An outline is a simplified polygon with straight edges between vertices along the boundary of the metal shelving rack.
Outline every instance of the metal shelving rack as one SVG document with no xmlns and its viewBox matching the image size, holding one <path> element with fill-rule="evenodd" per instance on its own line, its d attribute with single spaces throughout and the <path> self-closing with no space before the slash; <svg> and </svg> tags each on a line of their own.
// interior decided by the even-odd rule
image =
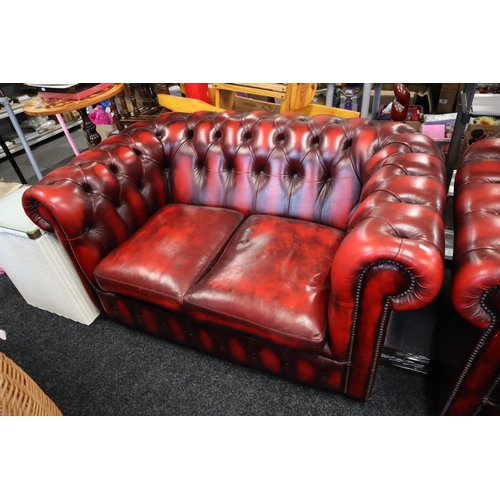
<svg viewBox="0 0 500 500">
<path fill-rule="evenodd" d="M 31 138 L 27 139 L 27 142 L 30 146 L 38 143 L 46 139 L 63 132 L 62 128 L 58 123 L 52 128 L 46 131 Z M 11 105 L 11 110 L 14 115 L 17 115 L 23 113 L 23 106 L 19 104 Z M 10 146 L 9 149 L 10 153 L 15 153 L 23 149 L 23 144 L 15 144 L 14 146 Z M 67 124 L 68 129 L 81 125 L 82 121 L 80 117 L 77 119 Z M 0 111 L 0 120 L 6 119 L 10 116 L 6 109 L 5 111 Z M 6 158 L 6 154 L 2 151 L 0 151 L 0 159 Z M 5 106 L 4 102 L 1 103 Z"/>
<path fill-rule="evenodd" d="M 460 96 L 460 104 L 458 108 L 454 129 L 446 164 L 448 186 L 453 193 L 453 185 L 454 175 L 459 158 L 462 140 L 464 136 L 465 130 L 472 116 L 500 116 L 500 94 L 484 94 L 476 93 L 478 83 L 466 83 L 464 89 Z"/>
<path fill-rule="evenodd" d="M 56 135 L 63 132 L 62 128 L 58 123 L 51 128 L 46 131 L 31 138 L 27 139 L 28 144 L 31 146 Z M 78 126 L 82 124 L 82 120 L 80 118 L 67 124 L 68 130 Z M 23 144 L 15 144 L 14 146 L 10 146 L 9 149 L 12 154 L 23 149 Z M 6 156 L 4 152 L 0 150 L 0 160 Z"/>
<path fill-rule="evenodd" d="M 10 121 L 16 132 L 29 159 L 36 176 L 39 180 L 43 177 L 41 173 L 27 141 L 17 119 L 16 114 L 12 108 L 9 98 L 6 97 L 1 87 L 0 88 L 0 103 L 4 108 L 7 116 L 9 117 Z M 25 183 L 26 181 L 15 160 L 9 148 L 6 144 L 3 138 L 0 140 L 4 156 L 7 156 L 12 166 L 15 170 L 22 183 Z"/>
</svg>

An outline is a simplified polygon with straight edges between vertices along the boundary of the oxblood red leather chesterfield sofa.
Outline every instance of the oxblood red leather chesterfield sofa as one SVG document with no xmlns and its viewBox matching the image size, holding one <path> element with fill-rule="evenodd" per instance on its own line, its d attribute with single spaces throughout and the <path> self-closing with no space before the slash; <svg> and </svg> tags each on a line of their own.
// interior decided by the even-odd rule
<svg viewBox="0 0 500 500">
<path fill-rule="evenodd" d="M 471 331 L 456 332 L 444 347 L 445 351 L 455 349 L 454 357 L 461 362 L 454 374 L 442 413 L 448 415 L 500 415 L 500 325 L 500 175 L 500 136 L 482 140 L 470 146 L 460 160 L 457 170 L 454 189 L 454 247 L 451 297 L 454 308 L 472 327 Z M 450 354 L 444 351 L 443 357 Z"/>
<path fill-rule="evenodd" d="M 404 124 L 391 122 L 382 124 L 364 119 L 345 120 L 329 116 L 304 117 L 292 114 L 242 113 L 232 111 L 216 114 L 207 112 L 163 114 L 153 121 L 135 124 L 52 172 L 25 193 L 23 201 L 26 212 L 43 230 L 55 231 L 69 253 L 87 289 L 100 309 L 116 320 L 223 357 L 365 400 L 370 399 L 391 310 L 413 310 L 424 306 L 434 299 L 441 287 L 444 271 L 444 210 L 446 198 L 446 175 L 441 153 L 433 141 Z"/>
</svg>

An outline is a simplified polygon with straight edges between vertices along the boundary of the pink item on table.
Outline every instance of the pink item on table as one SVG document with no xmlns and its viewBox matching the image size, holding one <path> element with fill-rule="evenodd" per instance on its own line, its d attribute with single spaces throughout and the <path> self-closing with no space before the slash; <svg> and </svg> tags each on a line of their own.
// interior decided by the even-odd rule
<svg viewBox="0 0 500 500">
<path fill-rule="evenodd" d="M 89 119 L 96 125 L 110 125 L 114 124 L 112 114 L 108 113 L 103 109 L 102 105 L 97 105 L 93 111 L 89 115 Z"/>
</svg>

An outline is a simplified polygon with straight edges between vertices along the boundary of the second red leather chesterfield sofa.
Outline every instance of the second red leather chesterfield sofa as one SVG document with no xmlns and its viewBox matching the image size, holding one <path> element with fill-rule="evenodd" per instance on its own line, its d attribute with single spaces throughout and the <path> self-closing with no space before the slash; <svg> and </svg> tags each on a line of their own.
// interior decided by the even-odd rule
<svg viewBox="0 0 500 500">
<path fill-rule="evenodd" d="M 454 250 L 452 268 L 451 299 L 453 307 L 464 322 L 456 321 L 447 326 L 451 333 L 443 336 L 440 347 L 441 381 L 443 398 L 440 412 L 444 415 L 500 415 L 500 217 L 500 134 L 473 144 L 466 150 L 457 167 L 454 190 Z"/>
<path fill-rule="evenodd" d="M 446 199 L 446 174 L 441 154 L 434 141 L 402 123 L 377 123 L 364 118 L 345 120 L 329 116 L 304 117 L 292 114 L 224 112 L 166 113 L 152 121 L 135 124 L 75 158 L 69 165 L 56 169 L 24 193 L 23 203 L 27 214 L 43 229 L 57 233 L 97 306 L 111 318 L 231 360 L 365 400 L 371 397 L 391 310 L 417 310 L 434 300 L 442 285 L 444 269 L 444 210 Z"/>
</svg>

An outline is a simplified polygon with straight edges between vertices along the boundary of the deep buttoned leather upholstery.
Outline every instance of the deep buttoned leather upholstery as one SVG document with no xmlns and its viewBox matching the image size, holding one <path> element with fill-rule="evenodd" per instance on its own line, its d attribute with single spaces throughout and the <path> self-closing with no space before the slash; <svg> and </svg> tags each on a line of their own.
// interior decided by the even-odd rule
<svg viewBox="0 0 500 500">
<path fill-rule="evenodd" d="M 177 204 L 169 204 L 159 210 L 125 242 L 107 255 L 95 268 L 94 275 L 101 289 L 152 303 L 173 311 L 182 312 L 184 308 L 184 296 L 190 289 L 213 265 L 221 254 L 230 238 L 243 219 L 243 215 L 235 211 L 219 208 Z"/>
<path fill-rule="evenodd" d="M 151 121 L 133 125 L 44 177 L 39 184 L 28 189 L 23 199 L 26 213 L 43 229 L 56 231 L 97 305 L 113 318 L 229 358 L 364 399 L 370 397 L 391 309 L 412 310 L 432 302 L 441 287 L 444 268 L 444 231 L 443 216 L 446 197 L 446 176 L 442 157 L 434 141 L 402 123 L 379 123 L 364 119 L 343 120 L 332 116 L 228 112 L 166 113 Z M 199 247 L 191 264 L 195 270 L 175 275 L 168 265 L 176 265 L 166 246 L 166 259 L 158 266 L 133 265 L 130 249 L 140 245 L 142 232 L 145 253 L 151 245 L 165 245 L 170 229 L 154 231 L 147 222 L 162 219 L 158 211 L 173 204 L 195 207 L 208 207 L 238 212 L 243 220 L 234 234 L 227 225 L 218 241 L 223 247 L 208 256 Z M 159 269 L 162 274 L 160 290 L 141 296 L 145 283 L 149 288 Z M 194 234 L 175 229 L 186 248 Z M 274 289 L 265 283 L 265 268 L 277 283 Z M 127 266 L 112 255 L 130 259 L 131 274 L 124 272 Z M 266 258 L 261 267 L 256 260 L 259 249 Z M 171 302 L 173 290 L 182 292 Z M 234 304 L 228 304 L 233 286 Z M 246 241 L 250 233 L 261 237 Z M 273 300 L 277 308 L 273 317 L 271 304 Z M 203 235 L 203 222 L 196 229 Z M 260 295 L 253 303 L 252 293 Z M 248 242 L 247 254 L 241 249 Z"/>
<path fill-rule="evenodd" d="M 451 295 L 454 308 L 471 326 L 470 338 L 460 346 L 459 354 L 460 364 L 456 367 L 442 412 L 449 415 L 470 415 L 477 414 L 500 415 L 500 348 L 499 322 L 500 314 L 500 136 L 477 141 L 467 149 L 458 166 L 455 180 L 454 207 L 454 226 L 455 236 L 453 262 L 453 275 Z M 455 349 L 460 343 L 460 339 L 453 339 L 443 349 Z"/>
<path fill-rule="evenodd" d="M 191 316 L 198 320 L 227 326 L 256 336 L 274 343 L 313 352 L 321 351 L 326 339 L 327 317 L 327 307 L 330 290 L 330 271 L 335 252 L 345 233 L 333 228 L 308 222 L 263 215 L 252 215 L 241 225 L 227 247 L 221 259 L 210 273 L 192 287 L 185 297 L 185 306 Z"/>
</svg>

